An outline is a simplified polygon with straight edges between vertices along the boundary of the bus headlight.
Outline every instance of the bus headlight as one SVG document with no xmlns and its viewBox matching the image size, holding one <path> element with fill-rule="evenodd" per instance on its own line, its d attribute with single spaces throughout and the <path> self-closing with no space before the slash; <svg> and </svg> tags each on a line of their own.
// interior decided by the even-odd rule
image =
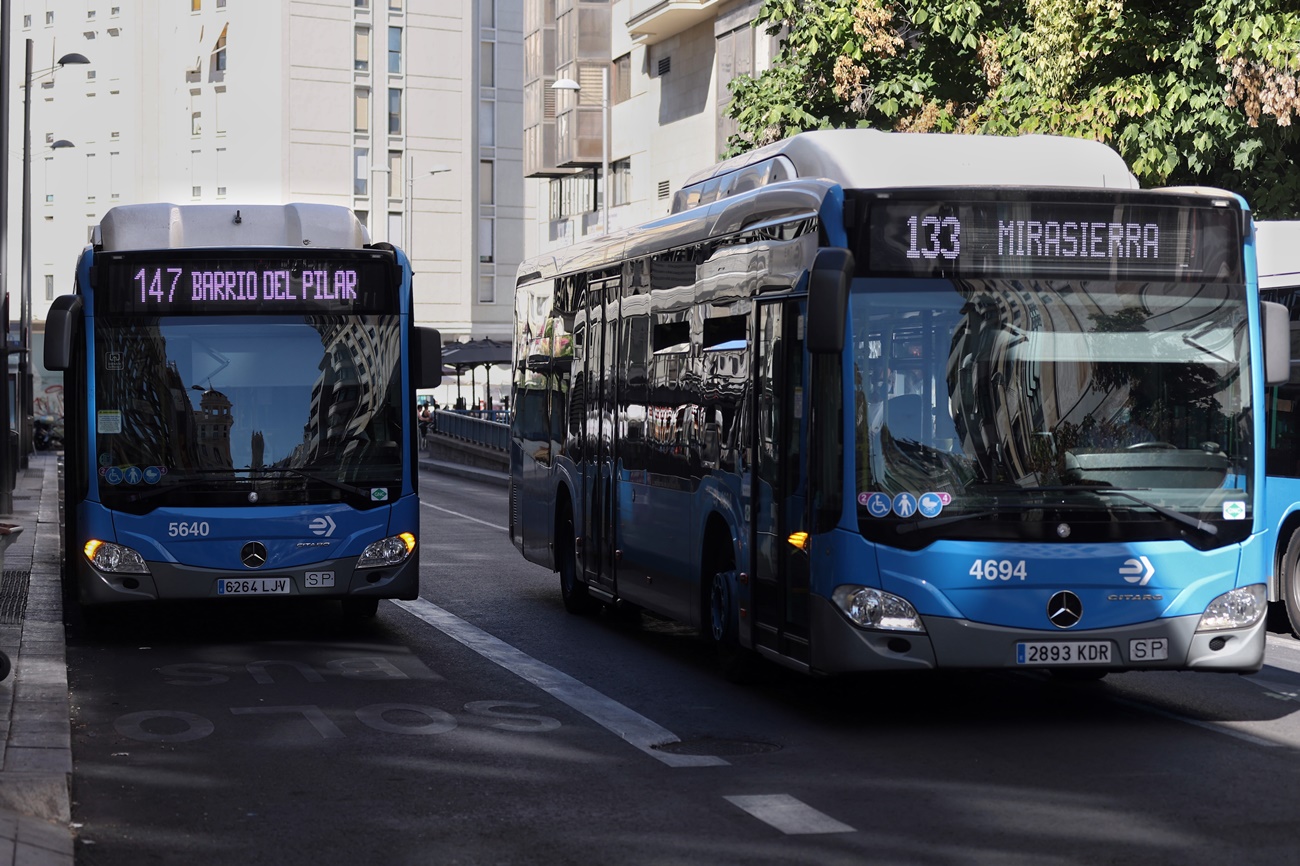
<svg viewBox="0 0 1300 866">
<path fill-rule="evenodd" d="M 1257 623 L 1264 614 L 1266 609 L 1265 588 L 1264 584 L 1253 584 L 1233 589 L 1217 597 L 1207 606 L 1198 623 L 1197 632 L 1250 627 Z"/>
<path fill-rule="evenodd" d="M 368 545 L 359 557 L 357 568 L 370 568 L 397 565 L 403 562 L 416 547 L 416 539 L 412 533 L 405 532 Z"/>
<path fill-rule="evenodd" d="M 925 632 L 924 627 L 914 607 L 903 598 L 877 589 L 852 585 L 837 587 L 831 596 L 835 604 L 857 625 L 870 628 L 917 632 Z"/>
<path fill-rule="evenodd" d="M 125 574 L 150 574 L 149 569 L 142 556 L 134 549 L 106 541 L 92 539 L 85 544 L 83 549 L 86 557 L 98 570 L 108 573 Z"/>
</svg>

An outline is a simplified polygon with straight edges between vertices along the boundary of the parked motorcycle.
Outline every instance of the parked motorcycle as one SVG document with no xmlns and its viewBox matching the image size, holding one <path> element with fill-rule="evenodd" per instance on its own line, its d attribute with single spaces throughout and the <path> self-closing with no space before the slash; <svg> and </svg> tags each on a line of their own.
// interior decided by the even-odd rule
<svg viewBox="0 0 1300 866">
<path fill-rule="evenodd" d="M 38 416 L 33 418 L 33 430 L 32 434 L 33 446 L 37 451 L 52 450 L 61 450 L 63 446 L 63 420 L 49 416 Z"/>
</svg>

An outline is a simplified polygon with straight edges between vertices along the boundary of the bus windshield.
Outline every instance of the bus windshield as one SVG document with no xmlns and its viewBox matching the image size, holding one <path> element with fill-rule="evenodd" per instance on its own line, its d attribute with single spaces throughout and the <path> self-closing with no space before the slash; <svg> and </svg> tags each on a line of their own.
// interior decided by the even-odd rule
<svg viewBox="0 0 1300 866">
<path fill-rule="evenodd" d="M 1122 541 L 1182 538 L 1203 549 L 1241 540 L 1249 532 L 1252 507 L 1248 325 L 1245 286 L 1229 283 L 980 278 L 858 278 L 853 283 L 851 303 L 856 409 L 856 459 L 860 526 L 865 536 L 897 546 L 918 548 L 938 538 L 999 538 L 1052 541 Z"/>
<path fill-rule="evenodd" d="M 100 317 L 95 324 L 97 418 L 93 419 L 100 498 L 107 506 L 138 513 L 165 505 L 302 504 L 341 501 L 360 507 L 382 504 L 401 487 L 400 332 L 397 315 L 321 315 Z"/>
</svg>

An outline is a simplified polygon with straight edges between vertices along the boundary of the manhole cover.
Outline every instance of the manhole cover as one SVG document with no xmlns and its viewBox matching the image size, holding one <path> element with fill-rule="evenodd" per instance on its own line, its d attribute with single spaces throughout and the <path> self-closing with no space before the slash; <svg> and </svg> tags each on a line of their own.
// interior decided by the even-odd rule
<svg viewBox="0 0 1300 866">
<path fill-rule="evenodd" d="M 780 750 L 781 746 L 775 744 L 755 741 L 704 737 L 664 744 L 653 747 L 657 750 L 673 754 L 702 756 L 709 755 L 722 757 L 729 756 L 739 756 L 768 753 Z"/>
</svg>

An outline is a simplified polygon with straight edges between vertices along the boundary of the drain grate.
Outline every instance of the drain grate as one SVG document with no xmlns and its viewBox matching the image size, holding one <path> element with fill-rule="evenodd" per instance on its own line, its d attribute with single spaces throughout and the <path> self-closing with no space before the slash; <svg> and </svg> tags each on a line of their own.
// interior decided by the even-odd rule
<svg viewBox="0 0 1300 866">
<path fill-rule="evenodd" d="M 24 620 L 28 597 L 28 590 L 31 571 L 5 570 L 0 575 L 0 624 L 20 624 Z"/>
</svg>

